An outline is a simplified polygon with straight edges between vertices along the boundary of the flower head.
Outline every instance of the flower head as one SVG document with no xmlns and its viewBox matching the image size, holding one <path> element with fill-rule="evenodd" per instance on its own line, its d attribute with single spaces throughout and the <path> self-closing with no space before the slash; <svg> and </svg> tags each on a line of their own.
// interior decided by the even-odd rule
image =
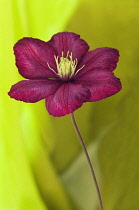
<svg viewBox="0 0 139 210">
<path fill-rule="evenodd" d="M 119 55 L 118 50 L 106 47 L 89 51 L 89 46 L 84 40 L 80 39 L 80 36 L 74 33 L 68 32 L 63 32 L 54 35 L 50 41 L 46 42 L 32 38 L 23 38 L 16 43 L 14 47 L 14 52 L 16 59 L 16 65 L 21 75 L 28 80 L 21 81 L 12 86 L 8 94 L 12 98 L 25 102 L 34 103 L 43 99 L 46 99 L 46 107 L 50 115 L 58 117 L 74 112 L 77 109 L 82 106 L 83 103 L 97 101 L 115 94 L 121 90 L 121 84 L 119 79 L 115 77 L 112 72 L 116 67 Z"/>
</svg>

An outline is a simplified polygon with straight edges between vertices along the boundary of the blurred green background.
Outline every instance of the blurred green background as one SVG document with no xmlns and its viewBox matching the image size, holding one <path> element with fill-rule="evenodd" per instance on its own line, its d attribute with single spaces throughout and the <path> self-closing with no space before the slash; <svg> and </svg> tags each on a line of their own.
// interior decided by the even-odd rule
<svg viewBox="0 0 139 210">
<path fill-rule="evenodd" d="M 15 42 L 22 37 L 30 37 L 37 38 L 48 41 L 53 34 L 62 31 L 70 31 L 78 34 L 89 43 L 91 50 L 100 47 L 110 47 L 117 48 L 120 52 L 120 60 L 115 75 L 121 79 L 123 87 L 121 92 L 111 97 L 101 101 L 93 103 L 87 103 L 81 108 L 74 113 L 85 141 L 95 169 L 102 194 L 105 210 L 139 210 L 139 131 L 138 127 L 139 123 L 139 53 L 139 0 L 133 0 L 50 0 L 0 0 L 0 115 L 0 210 L 99 210 L 96 193 L 86 161 L 75 133 L 69 116 L 59 118 L 55 118 L 49 115 L 44 105 L 44 100 L 35 104 L 27 104 L 10 99 L 7 93 L 12 85 L 22 79 L 15 66 L 15 61 L 12 48 Z"/>
</svg>

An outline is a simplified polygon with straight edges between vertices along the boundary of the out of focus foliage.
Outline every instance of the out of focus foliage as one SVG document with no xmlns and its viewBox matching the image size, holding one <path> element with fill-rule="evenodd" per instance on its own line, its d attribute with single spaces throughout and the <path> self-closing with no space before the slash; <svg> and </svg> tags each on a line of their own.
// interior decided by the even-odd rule
<svg viewBox="0 0 139 210">
<path fill-rule="evenodd" d="M 110 47 L 117 48 L 120 52 L 120 60 L 115 75 L 121 79 L 123 86 L 123 90 L 119 93 L 111 97 L 101 101 L 93 103 L 87 103 L 75 113 L 79 126 L 88 147 L 101 189 L 105 210 L 138 210 L 139 180 L 138 182 L 139 172 L 138 166 L 139 154 L 138 150 L 139 144 L 139 131 L 138 127 L 139 123 L 138 109 L 139 105 L 139 98 L 138 94 L 139 84 L 138 80 L 139 76 L 138 42 L 139 32 L 138 28 L 139 22 L 139 1 L 135 0 L 96 1 L 84 0 L 61 0 L 41 1 L 33 0 L 29 1 L 21 0 L 0 0 L 1 9 L 0 16 L 0 68 L 1 66 L 0 77 L 0 209 L 5 210 L 86 210 L 99 209 L 96 194 L 86 162 L 70 120 L 70 116 L 66 116 L 61 118 L 56 118 L 49 116 L 45 108 L 43 101 L 35 104 L 27 104 L 10 99 L 7 94 L 11 85 L 20 80 L 19 76 L 15 67 L 12 47 L 17 40 L 25 36 L 29 36 L 47 40 L 55 33 L 62 31 L 72 31 L 81 35 L 90 45 L 91 50 L 98 47 Z"/>
</svg>

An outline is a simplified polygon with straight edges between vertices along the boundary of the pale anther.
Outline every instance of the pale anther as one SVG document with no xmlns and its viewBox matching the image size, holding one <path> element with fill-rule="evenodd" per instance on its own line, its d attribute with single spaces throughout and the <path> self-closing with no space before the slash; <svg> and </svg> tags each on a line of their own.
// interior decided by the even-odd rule
<svg viewBox="0 0 139 210">
<path fill-rule="evenodd" d="M 56 71 L 54 69 L 53 70 L 47 62 L 47 64 L 50 70 L 51 70 L 56 74 L 63 80 L 65 81 L 70 79 L 78 73 L 85 65 L 84 65 L 79 69 L 76 71 L 76 69 L 78 62 L 77 58 L 73 60 L 72 52 L 67 51 L 66 57 L 64 57 L 64 53 L 62 50 L 62 58 L 61 56 L 59 60 L 59 56 L 55 56 L 54 54 L 54 58 L 56 63 L 57 70 L 57 74 Z"/>
</svg>

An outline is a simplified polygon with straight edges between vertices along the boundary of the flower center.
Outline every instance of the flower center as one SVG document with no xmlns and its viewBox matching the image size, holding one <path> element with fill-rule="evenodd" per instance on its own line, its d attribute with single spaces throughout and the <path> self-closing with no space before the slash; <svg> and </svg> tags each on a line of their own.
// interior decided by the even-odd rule
<svg viewBox="0 0 139 210">
<path fill-rule="evenodd" d="M 66 80 L 72 78 L 75 72 L 76 67 L 78 62 L 76 57 L 75 61 L 74 59 L 73 61 L 72 54 L 73 53 L 69 54 L 69 52 L 68 50 L 66 57 L 63 56 L 63 51 L 62 53 L 62 57 L 60 58 L 60 62 L 58 56 L 56 56 L 58 57 L 54 56 L 55 59 L 58 72 L 58 74 L 62 79 Z"/>
<path fill-rule="evenodd" d="M 62 57 L 59 58 L 59 56 L 54 56 L 54 57 L 56 64 L 58 73 L 57 73 L 50 67 L 48 63 L 47 64 L 49 68 L 50 69 L 56 74 L 63 80 L 66 81 L 70 79 L 78 73 L 84 66 L 84 65 L 79 69 L 75 72 L 78 62 L 77 58 L 74 60 L 73 61 L 72 52 L 70 53 L 68 50 L 66 57 L 64 57 L 64 52 L 62 52 Z"/>
</svg>

